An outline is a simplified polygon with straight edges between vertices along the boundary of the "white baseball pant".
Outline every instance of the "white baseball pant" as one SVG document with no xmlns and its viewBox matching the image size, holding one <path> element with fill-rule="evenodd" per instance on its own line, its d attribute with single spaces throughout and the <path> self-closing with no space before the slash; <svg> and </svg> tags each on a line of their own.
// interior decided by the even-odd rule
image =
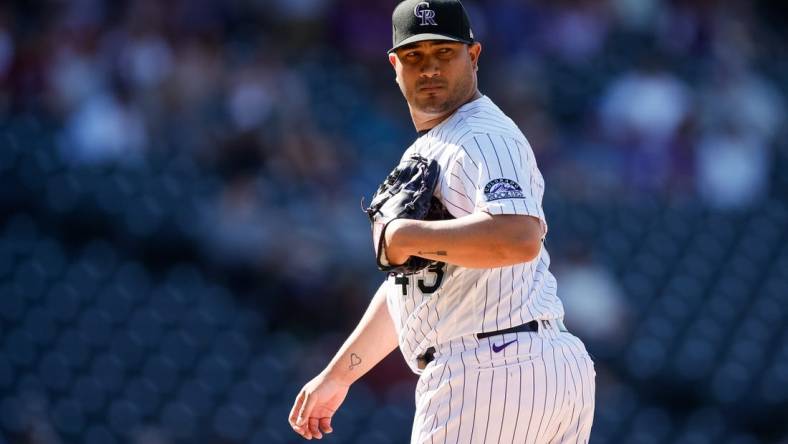
<svg viewBox="0 0 788 444">
<path fill-rule="evenodd" d="M 410 444 L 438 443 L 449 444 L 568 444 L 588 443 L 593 419 L 595 394 L 595 372 L 593 363 L 582 342 L 570 333 L 559 331 L 557 324 L 551 321 L 540 321 L 539 332 L 511 333 L 480 339 L 470 335 L 436 345 L 435 359 L 427 365 L 420 377 L 416 390 L 416 411 Z"/>
</svg>

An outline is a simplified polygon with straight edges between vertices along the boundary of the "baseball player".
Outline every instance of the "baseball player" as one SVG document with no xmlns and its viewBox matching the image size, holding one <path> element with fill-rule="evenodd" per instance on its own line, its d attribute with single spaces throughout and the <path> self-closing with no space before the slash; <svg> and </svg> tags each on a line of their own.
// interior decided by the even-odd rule
<svg viewBox="0 0 788 444">
<path fill-rule="evenodd" d="M 411 369 L 420 376 L 416 390 L 416 410 L 410 443 L 588 443 L 593 418 L 595 389 L 593 364 L 581 341 L 567 331 L 562 322 L 564 314 L 555 279 L 549 270 L 550 258 L 542 242 L 548 230 L 541 203 L 545 186 L 530 145 L 516 125 L 491 100 L 478 91 L 476 73 L 482 46 L 474 40 L 468 15 L 458 0 L 405 0 L 393 12 L 393 47 L 388 56 L 420 137 L 403 154 L 403 161 L 417 155 L 437 162 L 441 172 L 433 194 L 454 218 L 446 220 L 390 220 L 380 236 L 386 262 L 398 265 L 415 256 L 434 261 L 430 266 L 412 274 L 390 274 L 379 288 L 359 324 L 324 370 L 301 389 L 288 418 L 293 430 L 308 440 L 331 432 L 331 418 L 343 402 L 350 385 L 398 346 Z"/>
</svg>

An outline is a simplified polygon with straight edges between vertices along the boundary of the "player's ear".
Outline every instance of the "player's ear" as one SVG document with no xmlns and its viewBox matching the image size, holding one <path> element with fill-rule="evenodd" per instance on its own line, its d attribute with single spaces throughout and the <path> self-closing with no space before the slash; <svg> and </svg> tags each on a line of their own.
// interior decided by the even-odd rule
<svg viewBox="0 0 788 444">
<path fill-rule="evenodd" d="M 391 65 L 395 68 L 396 66 L 396 62 L 397 58 L 396 53 L 393 53 L 393 52 L 389 54 L 389 60 Z"/>
<path fill-rule="evenodd" d="M 482 47 L 478 41 L 468 45 L 468 52 L 471 59 L 471 63 L 475 70 L 478 69 L 478 62 Z"/>
</svg>

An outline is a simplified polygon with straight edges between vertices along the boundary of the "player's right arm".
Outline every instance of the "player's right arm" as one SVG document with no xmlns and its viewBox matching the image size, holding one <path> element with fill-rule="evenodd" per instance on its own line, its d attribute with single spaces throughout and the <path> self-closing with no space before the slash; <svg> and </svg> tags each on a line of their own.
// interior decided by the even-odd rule
<svg viewBox="0 0 788 444">
<path fill-rule="evenodd" d="M 397 334 L 386 303 L 385 282 L 377 291 L 365 313 L 357 326 L 324 370 L 302 388 L 297 396 L 289 416 L 289 422 L 294 431 L 307 439 L 315 438 L 322 439 L 322 433 L 331 433 L 331 418 L 344 400 L 350 386 L 397 347 Z"/>
</svg>

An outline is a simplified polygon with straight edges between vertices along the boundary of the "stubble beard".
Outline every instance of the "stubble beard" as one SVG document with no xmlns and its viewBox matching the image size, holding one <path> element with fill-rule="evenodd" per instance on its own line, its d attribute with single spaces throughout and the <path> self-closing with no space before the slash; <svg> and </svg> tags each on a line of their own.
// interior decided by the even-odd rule
<svg viewBox="0 0 788 444">
<path fill-rule="evenodd" d="M 436 94 L 424 97 L 414 94 L 411 107 L 412 106 L 417 110 L 426 114 L 444 114 L 454 111 L 465 103 L 468 98 L 472 96 L 473 82 L 472 77 L 467 77 L 460 81 L 451 89 L 447 84 L 447 94 L 444 98 Z"/>
<path fill-rule="evenodd" d="M 457 107 L 459 101 L 456 96 L 454 96 L 444 99 L 442 99 L 434 95 L 432 95 L 425 98 L 416 98 L 416 108 L 423 113 L 432 114 L 443 114 Z"/>
</svg>

